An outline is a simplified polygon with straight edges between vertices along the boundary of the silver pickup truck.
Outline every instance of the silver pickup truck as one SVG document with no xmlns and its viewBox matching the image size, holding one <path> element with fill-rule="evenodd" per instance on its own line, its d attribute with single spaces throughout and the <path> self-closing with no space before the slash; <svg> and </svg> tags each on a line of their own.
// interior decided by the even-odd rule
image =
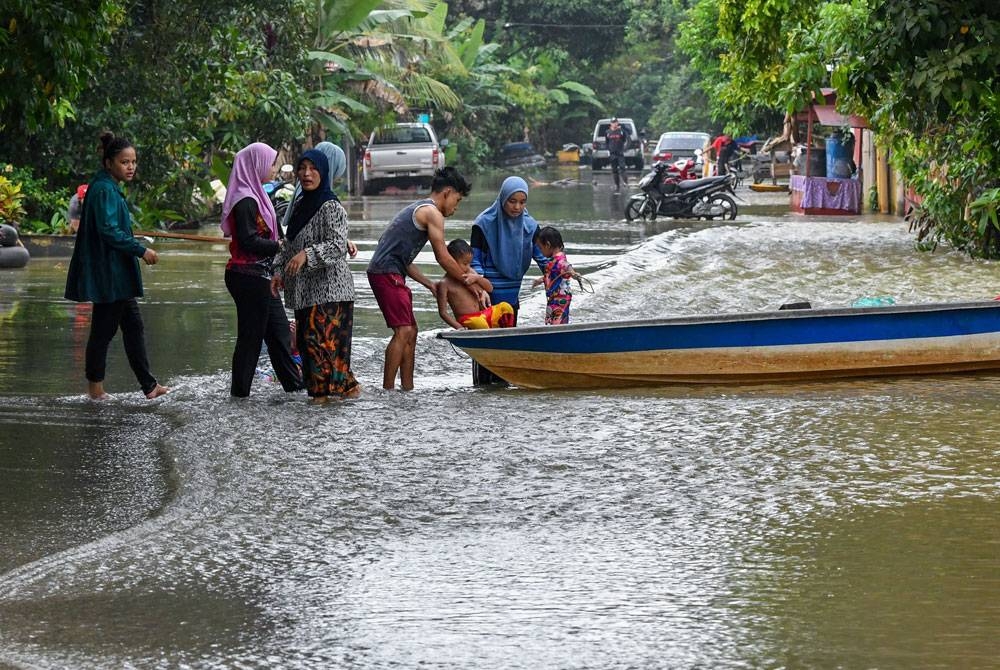
<svg viewBox="0 0 1000 670">
<path fill-rule="evenodd" d="M 444 142 L 439 142 L 432 127 L 425 123 L 400 123 L 376 130 L 371 134 L 363 159 L 363 195 L 373 195 L 391 184 L 402 187 L 415 184 L 425 188 L 429 187 L 435 171 L 445 166 Z"/>
</svg>

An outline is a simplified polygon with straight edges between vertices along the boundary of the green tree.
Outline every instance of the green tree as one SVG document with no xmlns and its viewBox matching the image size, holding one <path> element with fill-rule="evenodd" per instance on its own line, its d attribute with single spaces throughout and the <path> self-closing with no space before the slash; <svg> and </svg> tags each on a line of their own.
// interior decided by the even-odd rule
<svg viewBox="0 0 1000 670">
<path fill-rule="evenodd" d="M 1000 62 L 1000 51 L 996 47 L 1000 23 L 1000 7 L 990 1 L 920 0 L 873 0 L 869 20 L 874 29 L 865 31 L 855 50 L 854 58 L 846 62 L 837 83 L 867 107 L 886 116 L 906 121 L 904 127 L 919 132 L 951 121 L 956 112 L 974 112 L 991 106 L 995 93 L 994 85 Z"/>
<path fill-rule="evenodd" d="M 996 86 L 1000 55 L 995 45 L 1000 31 L 1000 7 L 986 1 L 958 2 L 950 0 L 876 0 L 868 16 L 871 29 L 863 33 L 852 58 L 843 60 L 832 78 L 847 99 L 868 116 L 883 142 L 893 150 L 894 163 L 922 199 L 912 221 L 920 239 L 928 248 L 943 240 L 976 256 L 1000 257 L 1000 231 L 994 218 L 979 216 L 975 212 L 996 211 L 998 172 L 1000 168 L 1000 98 Z"/>
<path fill-rule="evenodd" d="M 512 66 L 524 76 L 511 78 L 506 91 L 511 100 L 509 108 L 497 122 L 497 132 L 489 132 L 495 149 L 504 142 L 520 140 L 524 126 L 528 126 L 531 138 L 539 144 L 538 149 L 559 148 L 563 143 L 589 141 L 596 117 L 603 116 L 609 107 L 623 115 L 633 108 L 623 94 L 633 81 L 634 69 L 630 63 L 625 70 L 604 71 L 604 65 L 628 52 L 631 45 L 627 37 L 627 27 L 632 10 L 630 4 L 608 0 L 544 0 L 532 3 L 521 0 L 501 0 L 476 9 L 470 1 L 458 5 L 466 11 L 487 21 L 486 39 L 501 46 L 495 58 L 497 63 Z M 541 85 L 549 93 L 539 96 L 532 89 Z M 554 63 L 558 68 L 558 79 L 549 77 Z M 558 91 L 561 87 L 569 94 L 567 103 Z"/>
<path fill-rule="evenodd" d="M 804 0 L 700 0 L 705 17 L 717 6 L 719 31 L 729 44 L 719 58 L 719 71 L 730 78 L 720 83 L 718 103 L 736 111 L 756 105 L 777 106 L 789 112 L 802 108 L 822 84 L 833 83 L 841 109 L 866 115 L 882 147 L 889 149 L 894 165 L 921 201 L 912 221 L 922 248 L 932 248 L 941 240 L 975 255 L 1000 256 L 1000 233 L 988 212 L 996 211 L 991 199 L 998 197 L 996 173 L 1000 163 L 1000 112 L 995 84 L 1000 55 L 995 46 L 1000 26 L 1000 8 L 986 0 L 844 0 L 815 3 Z"/>
<path fill-rule="evenodd" d="M 508 128 L 523 126 L 523 119 L 513 119 L 510 110 L 518 108 L 518 103 L 509 86 L 509 82 L 519 77 L 517 69 L 496 59 L 501 45 L 484 42 L 485 21 L 463 18 L 448 30 L 448 39 L 454 44 L 463 64 L 463 68 L 441 67 L 440 79 L 449 86 L 462 101 L 461 107 L 444 115 L 448 124 L 449 162 L 460 165 L 467 170 L 476 170 L 489 164 L 496 147 L 509 135 Z"/>
<path fill-rule="evenodd" d="M 702 83 L 702 72 L 691 65 L 694 59 L 705 54 L 696 50 L 690 53 L 681 48 L 682 31 L 687 24 L 688 0 L 660 0 L 647 4 L 639 4 L 633 11 L 629 29 L 629 43 L 633 45 L 625 56 L 628 62 L 639 63 L 631 85 L 623 94 L 625 99 L 634 105 L 631 115 L 643 127 L 647 126 L 652 133 L 650 140 L 655 142 L 658 133 L 669 131 L 711 131 L 720 126 L 712 118 L 712 109 L 708 102 L 708 93 Z"/>
<path fill-rule="evenodd" d="M 739 115 L 755 104 L 770 106 L 793 110 L 822 82 L 808 81 L 788 82 L 783 76 L 787 64 L 799 51 L 799 39 L 816 21 L 820 7 L 825 3 L 803 0 L 700 0 L 718 6 L 718 31 L 725 49 L 719 56 L 719 70 L 728 79 L 718 91 L 719 95 L 716 104 L 724 105 L 730 115 Z"/>
<path fill-rule="evenodd" d="M 148 216 L 164 218 L 193 218 L 202 214 L 192 197 L 195 188 L 204 183 L 214 156 L 221 153 L 226 159 L 243 145 L 259 139 L 279 148 L 302 133 L 310 111 L 302 82 L 307 78 L 305 0 L 294 0 L 279 7 L 261 0 L 249 0 L 237 8 L 227 3 L 204 3 L 187 0 L 138 0 L 131 4 L 126 23 L 107 49 L 107 62 L 90 83 L 78 103 L 78 121 L 51 135 L 43 164 L 61 177 L 64 185 L 86 178 L 95 167 L 94 147 L 101 128 L 128 136 L 139 147 L 140 169 L 133 191 Z"/>
<path fill-rule="evenodd" d="M 771 134 L 781 129 L 783 113 L 801 108 L 820 87 L 828 83 L 826 44 L 821 41 L 809 43 L 822 10 L 828 3 L 805 2 L 801 0 L 696 0 L 688 10 L 679 31 L 678 46 L 689 58 L 695 73 L 691 82 L 704 92 L 711 116 L 730 133 L 758 132 Z"/>
<path fill-rule="evenodd" d="M 316 71 L 319 85 L 314 94 L 317 118 L 330 130 L 362 135 L 376 125 L 422 112 L 430 112 L 436 126 L 447 136 L 453 147 L 452 152 L 468 170 L 487 164 L 498 145 L 520 137 L 525 124 L 536 130 L 544 142 L 550 122 L 554 127 L 557 119 L 588 114 L 581 109 L 598 105 L 593 89 L 560 75 L 568 57 L 561 49 L 532 50 L 531 58 L 517 55 L 508 63 L 502 62 L 502 45 L 485 40 L 486 21 L 469 17 L 449 17 L 447 4 L 415 0 L 402 0 L 381 4 L 357 0 L 341 1 L 323 3 L 311 57 L 322 67 Z"/>
<path fill-rule="evenodd" d="M 631 11 L 628 5 L 618 0 L 548 0 L 540 2 L 527 0 L 500 0 L 493 33 L 487 37 L 511 46 L 511 52 L 536 52 L 550 49 L 566 53 L 571 60 L 589 67 L 605 62 L 627 48 L 626 31 Z"/>
<path fill-rule="evenodd" d="M 125 18 L 123 1 L 103 0 L 91 3 L 23 0 L 8 0 L 0 14 L 0 142 L 0 150 L 7 159 L 22 163 L 31 155 L 33 148 L 29 140 L 48 127 L 60 127 L 75 117 L 75 101 L 93 79 L 106 56 L 105 47 Z"/>
</svg>

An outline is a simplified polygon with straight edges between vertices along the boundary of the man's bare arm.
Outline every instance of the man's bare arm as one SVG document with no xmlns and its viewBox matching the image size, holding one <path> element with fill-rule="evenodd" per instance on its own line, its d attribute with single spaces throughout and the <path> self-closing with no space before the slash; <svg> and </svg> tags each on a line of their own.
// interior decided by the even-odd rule
<svg viewBox="0 0 1000 670">
<path fill-rule="evenodd" d="M 422 272 L 415 264 L 412 263 L 406 267 L 406 275 L 422 285 L 433 293 L 435 290 L 435 284 L 428 278 Z"/>
<path fill-rule="evenodd" d="M 476 282 L 481 276 L 473 270 L 466 274 L 448 252 L 444 232 L 444 216 L 434 207 L 421 207 L 416 212 L 415 217 L 418 222 L 425 225 L 435 258 L 437 262 L 447 274 L 464 285 L 468 286 Z"/>
</svg>

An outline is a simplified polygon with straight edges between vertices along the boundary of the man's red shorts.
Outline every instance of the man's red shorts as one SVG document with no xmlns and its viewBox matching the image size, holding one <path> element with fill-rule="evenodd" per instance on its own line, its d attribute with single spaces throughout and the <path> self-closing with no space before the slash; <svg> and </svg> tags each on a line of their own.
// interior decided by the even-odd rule
<svg viewBox="0 0 1000 670">
<path fill-rule="evenodd" d="M 385 319 L 386 324 L 390 329 L 405 326 L 417 326 L 413 310 L 412 293 L 410 289 L 405 283 L 405 279 L 402 275 L 395 273 L 378 274 L 368 273 L 367 277 L 378 305 Z"/>
</svg>

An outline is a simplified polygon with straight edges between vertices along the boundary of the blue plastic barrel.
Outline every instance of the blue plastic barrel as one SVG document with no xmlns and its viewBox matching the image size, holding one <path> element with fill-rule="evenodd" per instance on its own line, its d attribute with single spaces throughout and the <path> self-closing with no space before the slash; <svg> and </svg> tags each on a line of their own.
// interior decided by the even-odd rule
<svg viewBox="0 0 1000 670">
<path fill-rule="evenodd" d="M 830 178 L 839 178 L 846 179 L 851 178 L 852 172 L 850 163 L 851 159 L 851 150 L 850 146 L 844 144 L 839 136 L 831 136 L 826 139 L 826 176 Z"/>
</svg>

